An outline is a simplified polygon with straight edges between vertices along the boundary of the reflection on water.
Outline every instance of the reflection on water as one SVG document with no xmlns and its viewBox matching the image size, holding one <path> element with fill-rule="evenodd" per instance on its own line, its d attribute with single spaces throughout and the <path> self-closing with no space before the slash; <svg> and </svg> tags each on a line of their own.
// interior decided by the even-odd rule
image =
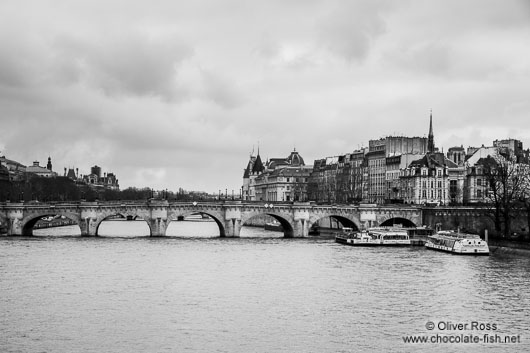
<svg viewBox="0 0 530 353">
<path fill-rule="evenodd" d="M 530 260 L 523 257 L 464 257 L 412 247 L 398 248 L 358 248 L 339 245 L 328 239 L 317 238 L 295 239 L 273 238 L 198 238 L 212 233 L 196 230 L 178 230 L 184 234 L 198 234 L 190 238 L 176 236 L 164 238 L 80 237 L 0 237 L 0 352 L 330 352 L 484 352 L 529 352 L 530 300 Z M 427 335 L 476 334 L 482 337 L 484 333 L 521 336 L 521 344 L 404 344 L 403 335 Z M 497 331 L 450 331 L 425 329 L 427 321 L 459 323 L 480 322 L 497 324 Z M 124 228 L 116 231 L 120 234 L 132 235 Z M 250 227 L 247 231 L 265 232 Z"/>
</svg>

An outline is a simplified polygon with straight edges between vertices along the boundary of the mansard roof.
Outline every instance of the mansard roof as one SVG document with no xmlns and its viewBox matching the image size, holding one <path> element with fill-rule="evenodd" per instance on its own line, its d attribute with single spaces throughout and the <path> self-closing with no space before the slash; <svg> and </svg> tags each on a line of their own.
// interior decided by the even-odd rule
<svg viewBox="0 0 530 353">
<path fill-rule="evenodd" d="M 281 168 L 273 170 L 267 174 L 271 177 L 280 176 L 286 177 L 297 176 L 308 176 L 312 172 L 312 168 L 303 166 L 297 168 L 293 167 Z"/>
<path fill-rule="evenodd" d="M 288 165 L 287 160 L 284 158 L 271 158 L 268 163 L 267 166 L 269 169 L 274 169 L 280 166 Z"/>
<path fill-rule="evenodd" d="M 272 158 L 268 161 L 267 166 L 268 169 L 273 169 L 277 168 L 281 166 L 289 166 L 293 167 L 298 166 L 305 166 L 305 164 L 304 160 L 297 151 L 293 151 L 287 158 Z"/>
<path fill-rule="evenodd" d="M 443 153 L 435 152 L 437 153 L 428 153 L 422 158 L 415 161 L 411 162 L 410 167 L 419 167 L 421 168 L 426 167 L 430 169 L 433 168 L 438 168 L 436 167 L 442 168 L 446 166 L 450 168 L 457 168 L 458 166 L 457 164 L 445 157 Z"/>
<path fill-rule="evenodd" d="M 317 160 L 315 160 L 314 163 L 314 170 L 318 170 L 324 163 L 325 165 L 325 160 L 321 159 Z"/>
<path fill-rule="evenodd" d="M 494 158 L 492 156 L 488 155 L 487 157 L 483 157 L 478 160 L 475 164 L 475 165 L 479 165 L 487 167 L 494 167 L 499 165 L 498 161 Z"/>
</svg>

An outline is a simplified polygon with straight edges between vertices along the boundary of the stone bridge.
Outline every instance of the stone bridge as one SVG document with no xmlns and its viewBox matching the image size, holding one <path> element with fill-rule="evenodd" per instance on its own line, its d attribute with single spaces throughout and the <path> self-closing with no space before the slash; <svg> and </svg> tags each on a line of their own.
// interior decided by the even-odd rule
<svg viewBox="0 0 530 353">
<path fill-rule="evenodd" d="M 411 206 L 340 205 L 334 206 L 309 203 L 277 203 L 273 204 L 235 201 L 205 202 L 169 202 L 165 200 L 150 200 L 146 201 L 58 203 L 54 204 L 42 203 L 0 203 L 0 225 L 8 235 L 32 235 L 34 226 L 38 220 L 48 216 L 63 216 L 77 223 L 83 236 L 97 236 L 100 224 L 105 220 L 118 217 L 123 218 L 145 220 L 149 226 L 151 236 L 165 236 L 168 225 L 172 222 L 193 214 L 207 214 L 218 224 L 220 237 L 239 237 L 241 227 L 251 218 L 261 215 L 269 215 L 276 219 L 283 227 L 285 237 L 307 237 L 313 224 L 324 218 L 336 219 L 344 226 L 360 229 L 377 226 L 391 225 L 399 223 L 405 226 L 418 226 L 422 224 L 422 208 Z"/>
</svg>

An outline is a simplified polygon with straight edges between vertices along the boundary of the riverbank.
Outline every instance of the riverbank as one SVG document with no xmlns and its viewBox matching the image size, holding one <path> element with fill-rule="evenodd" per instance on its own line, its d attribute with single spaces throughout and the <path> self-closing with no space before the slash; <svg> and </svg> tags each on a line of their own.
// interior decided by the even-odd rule
<svg viewBox="0 0 530 353">
<path fill-rule="evenodd" d="M 516 255 L 521 256 L 530 257 L 530 243 L 525 242 L 521 242 L 503 239 L 498 239 L 494 238 L 488 240 L 488 245 L 490 249 L 490 254 L 495 255 Z"/>
</svg>

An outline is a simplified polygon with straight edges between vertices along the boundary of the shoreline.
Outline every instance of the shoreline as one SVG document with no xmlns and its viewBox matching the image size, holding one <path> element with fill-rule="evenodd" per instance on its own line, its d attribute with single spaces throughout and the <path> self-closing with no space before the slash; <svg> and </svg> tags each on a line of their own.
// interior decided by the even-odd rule
<svg viewBox="0 0 530 353">
<path fill-rule="evenodd" d="M 509 240 L 501 239 L 497 239 L 489 239 L 488 243 L 490 250 L 490 255 L 513 255 L 529 257 L 530 255 L 530 243 L 517 242 Z"/>
<path fill-rule="evenodd" d="M 519 256 L 530 257 L 530 249 L 518 248 L 509 247 L 505 246 L 489 246 L 490 250 L 490 255 L 515 255 Z"/>
</svg>

